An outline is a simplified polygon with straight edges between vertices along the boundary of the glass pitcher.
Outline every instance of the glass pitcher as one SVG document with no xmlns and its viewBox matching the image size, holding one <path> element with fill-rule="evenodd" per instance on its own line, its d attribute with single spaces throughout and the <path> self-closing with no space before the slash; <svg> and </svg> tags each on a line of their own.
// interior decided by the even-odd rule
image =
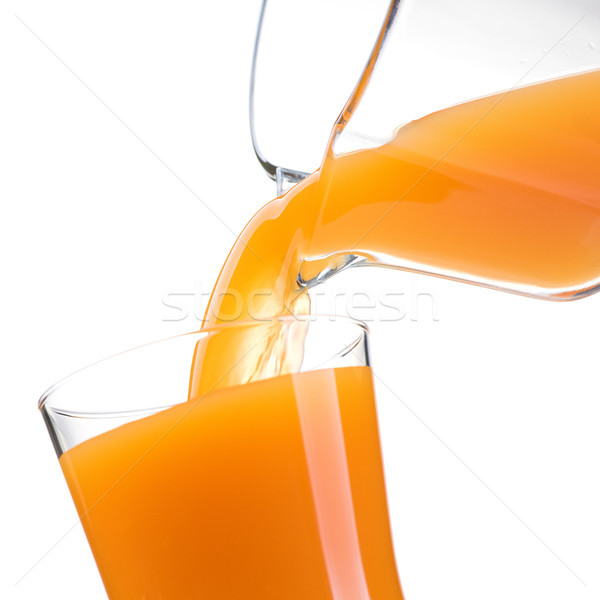
<svg viewBox="0 0 600 600">
<path fill-rule="evenodd" d="M 316 3 L 305 5 L 295 27 L 280 22 L 291 2 L 264 1 L 259 24 L 250 97 L 252 139 L 257 156 L 268 174 L 277 181 L 279 193 L 317 168 L 324 147 L 329 158 L 370 150 L 398 162 L 386 176 L 393 177 L 416 166 L 419 171 L 405 178 L 403 192 L 376 200 L 390 204 L 360 226 L 366 229 L 378 227 L 392 210 L 404 212 L 405 227 L 390 233 L 402 237 L 428 218 L 436 229 L 418 243 L 430 251 L 416 252 L 406 244 L 389 253 L 370 232 L 355 235 L 363 256 L 351 264 L 370 264 L 414 270 L 542 298 L 570 299 L 594 293 L 600 281 L 599 195 L 595 172 L 600 124 L 594 116 L 597 96 L 585 98 L 600 86 L 596 75 L 573 85 L 558 80 L 600 68 L 597 33 L 600 29 L 600 7 L 594 2 L 479 2 L 472 0 L 450 3 L 437 0 L 395 1 L 384 7 L 384 21 L 365 67 L 326 141 L 327 123 L 356 71 L 359 54 L 374 27 L 375 6 L 369 3 Z M 437 222 L 414 206 L 428 201 L 444 204 Z M 270 77 L 279 77 L 281 94 L 263 94 Z M 476 202 L 454 197 L 457 187 L 464 197 L 474 190 L 481 198 Z M 309 37 L 316 50 L 307 53 L 301 36 Z M 383 172 L 375 171 L 356 176 L 378 178 Z M 464 173 L 465 169 L 475 170 L 487 180 Z M 311 74 L 296 84 L 300 72 Z M 301 71 L 302 57 L 308 55 L 308 62 Z M 496 185 L 501 178 L 511 185 Z"/>
</svg>

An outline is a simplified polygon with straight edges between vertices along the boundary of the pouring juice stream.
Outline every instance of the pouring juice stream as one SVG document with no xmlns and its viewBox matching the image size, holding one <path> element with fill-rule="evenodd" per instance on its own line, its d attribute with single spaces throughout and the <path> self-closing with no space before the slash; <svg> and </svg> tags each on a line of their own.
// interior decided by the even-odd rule
<svg viewBox="0 0 600 600">
<path fill-rule="evenodd" d="M 301 314 L 310 311 L 307 287 L 352 262 L 438 271 L 458 278 L 462 275 L 491 285 L 517 284 L 537 295 L 566 299 L 592 292 L 600 282 L 600 95 L 600 71 L 596 70 L 521 88 L 461 104 L 426 116 L 399 129 L 391 142 L 381 147 L 338 156 L 327 154 L 320 169 L 284 195 L 263 207 L 246 226 L 230 253 L 215 286 L 205 317 L 207 324 L 239 318 L 266 318 L 284 314 Z M 278 349 L 279 360 L 264 362 L 278 339 L 275 325 L 271 340 L 249 340 L 235 348 L 207 348 L 199 352 L 191 383 L 192 396 L 204 392 L 223 376 L 220 386 L 232 383 L 219 366 L 220 357 L 247 353 L 246 382 L 264 376 L 266 369 L 276 369 L 272 374 L 286 373 L 286 362 L 297 360 L 297 350 L 288 346 Z"/>
</svg>

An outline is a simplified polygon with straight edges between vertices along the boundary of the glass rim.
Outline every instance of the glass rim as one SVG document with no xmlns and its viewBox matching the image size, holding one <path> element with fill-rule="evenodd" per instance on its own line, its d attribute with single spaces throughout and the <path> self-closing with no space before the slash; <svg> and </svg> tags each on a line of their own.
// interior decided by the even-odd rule
<svg viewBox="0 0 600 600">
<path fill-rule="evenodd" d="M 313 322 L 326 321 L 330 323 L 340 321 L 361 329 L 365 334 L 369 334 L 370 330 L 366 323 L 349 316 L 329 314 L 319 314 L 317 315 L 285 315 L 260 319 L 247 319 L 215 324 L 207 327 L 203 326 L 199 329 L 162 338 L 127 348 L 94 361 L 67 374 L 48 387 L 41 395 L 37 404 L 38 410 L 43 411 L 47 400 L 64 384 L 77 375 L 94 367 L 117 357 L 139 350 L 167 342 L 185 338 L 192 335 L 209 334 L 232 328 L 254 327 L 276 322 Z"/>
</svg>

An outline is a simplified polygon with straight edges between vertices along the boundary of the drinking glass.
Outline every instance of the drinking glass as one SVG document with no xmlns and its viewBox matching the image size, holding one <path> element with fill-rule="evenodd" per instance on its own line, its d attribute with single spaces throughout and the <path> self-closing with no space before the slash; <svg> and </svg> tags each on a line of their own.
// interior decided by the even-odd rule
<svg viewBox="0 0 600 600">
<path fill-rule="evenodd" d="M 96 363 L 65 378 L 44 393 L 39 405 L 110 599 L 153 598 L 267 599 L 344 598 L 401 598 L 392 550 L 365 325 L 350 319 L 323 316 L 229 323 L 135 348 Z M 277 377 L 249 376 L 244 357 L 235 351 L 237 340 L 246 348 L 248 338 L 258 343 L 274 336 L 296 350 Z M 190 373 L 201 347 L 221 340 L 233 349 L 223 360 L 210 388 L 200 396 L 190 396 Z"/>
</svg>

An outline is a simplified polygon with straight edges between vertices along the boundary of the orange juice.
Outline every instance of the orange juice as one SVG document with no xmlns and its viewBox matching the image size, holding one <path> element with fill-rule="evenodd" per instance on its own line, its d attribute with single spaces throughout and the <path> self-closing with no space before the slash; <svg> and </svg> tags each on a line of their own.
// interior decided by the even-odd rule
<svg viewBox="0 0 600 600">
<path fill-rule="evenodd" d="M 258 340 L 251 331 L 245 339 L 211 338 L 197 348 L 191 374 L 189 402 L 93 438 L 66 452 L 60 460 L 111 599 L 153 598 L 394 600 L 402 597 L 393 558 L 369 369 L 349 368 L 295 374 L 302 339 L 287 344 L 276 324 Z M 596 290 L 600 274 L 600 71 L 592 71 L 468 102 L 425 117 L 399 129 L 390 144 L 337 157 L 329 153 L 318 171 L 258 212 L 240 235 L 220 274 L 205 319 L 207 325 L 235 319 L 309 313 L 308 287 L 353 261 L 438 272 L 554 298 L 573 298 Z M 235 363 L 243 366 L 230 374 L 226 366 Z"/>
<path fill-rule="evenodd" d="M 370 369 L 366 367 L 347 367 L 289 375 L 213 392 L 206 396 L 125 425 L 79 444 L 61 456 L 60 461 L 110 598 L 114 600 L 160 599 L 319 600 L 391 600 L 402 599 L 391 543 Z"/>
<path fill-rule="evenodd" d="M 501 287 L 521 286 L 532 294 L 556 298 L 574 298 L 596 290 L 600 280 L 600 73 L 596 70 L 521 88 L 447 108 L 400 128 L 391 142 L 381 147 L 338 156 L 326 155 L 320 170 L 260 210 L 245 228 L 230 253 L 218 279 L 205 317 L 208 324 L 230 320 L 233 313 L 244 319 L 309 312 L 307 289 L 321 275 L 343 267 L 355 257 L 367 264 L 397 266 L 434 271 L 457 277 L 464 276 Z M 227 349 L 216 339 L 210 350 L 199 354 L 217 362 L 228 351 L 242 357 L 250 343 Z M 192 393 L 203 392 L 215 383 L 208 370 L 200 371 L 201 360 L 192 379 Z M 266 373 L 254 354 L 246 359 L 249 381 Z"/>
</svg>

